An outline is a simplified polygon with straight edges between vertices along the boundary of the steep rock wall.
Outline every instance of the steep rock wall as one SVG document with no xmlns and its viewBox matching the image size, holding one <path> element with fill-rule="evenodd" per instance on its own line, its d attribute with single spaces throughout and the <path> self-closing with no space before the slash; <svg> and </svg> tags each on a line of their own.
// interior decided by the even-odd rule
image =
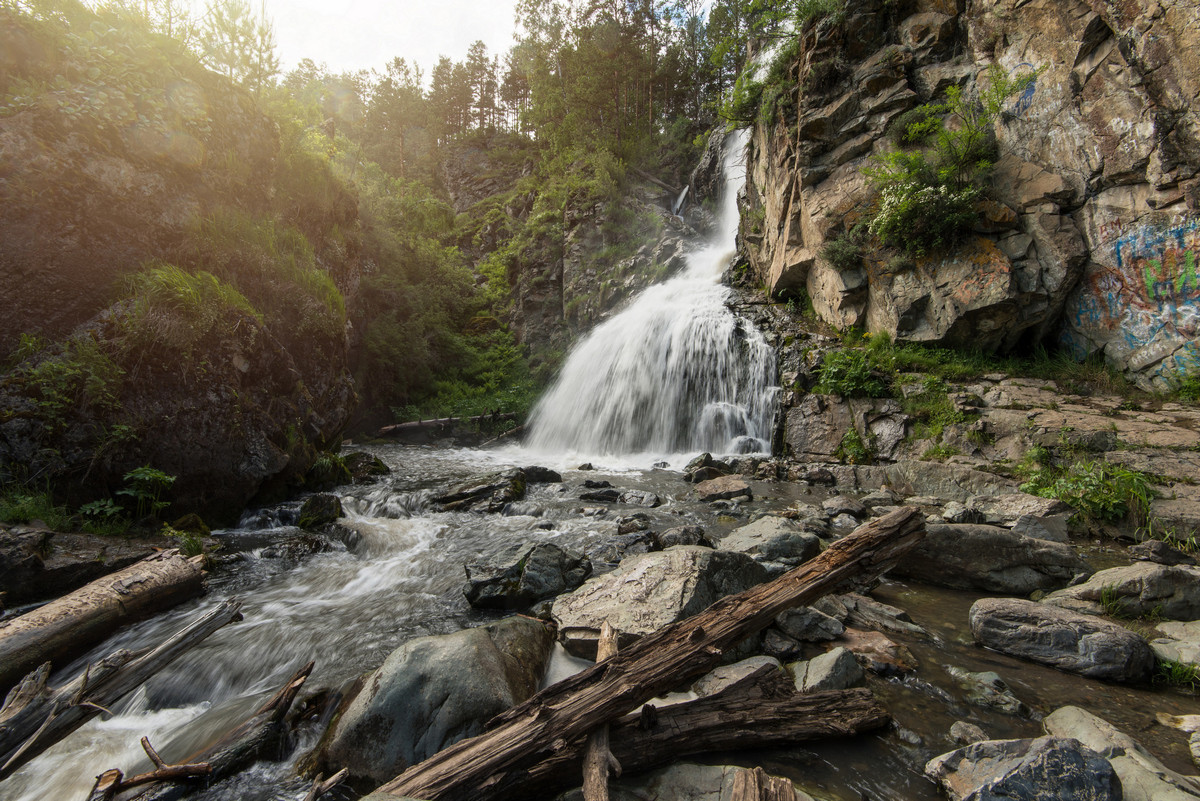
<svg viewBox="0 0 1200 801">
<path fill-rule="evenodd" d="M 1194 272 L 1198 212 L 1197 89 L 1200 73 L 1193 55 L 1200 40 L 1200 16 L 1188 2 L 1116 2 L 1073 0 L 922 0 L 908 4 L 854 3 L 843 23 L 807 25 L 791 73 L 798 89 L 794 106 L 755 127 L 743 233 L 751 263 L 771 292 L 807 291 L 819 316 L 837 327 L 858 325 L 900 340 L 1005 350 L 1046 340 L 1060 340 L 1080 356 L 1098 350 L 1145 386 L 1162 386 L 1194 366 L 1198 285 Z M 869 256 L 855 269 L 838 269 L 821 255 L 825 244 L 867 217 L 876 198 L 862 171 L 889 145 L 885 133 L 895 118 L 956 84 L 968 91 L 993 62 L 1010 74 L 1040 68 L 1036 83 L 1011 99 L 995 128 L 999 155 L 980 222 L 967 242 L 956 251 L 900 266 Z"/>
</svg>

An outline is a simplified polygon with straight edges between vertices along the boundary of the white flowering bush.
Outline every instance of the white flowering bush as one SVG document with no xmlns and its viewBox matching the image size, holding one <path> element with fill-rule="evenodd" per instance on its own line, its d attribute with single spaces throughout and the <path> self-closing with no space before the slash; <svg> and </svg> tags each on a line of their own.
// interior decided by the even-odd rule
<svg viewBox="0 0 1200 801">
<path fill-rule="evenodd" d="M 880 193 L 878 209 L 869 224 L 870 232 L 885 242 L 901 249 L 913 257 L 921 257 L 929 253 L 947 249 L 956 243 L 976 220 L 975 204 L 980 195 L 980 189 L 974 185 L 955 190 L 945 184 L 932 186 L 916 182 L 906 182 L 883 187 Z"/>
</svg>

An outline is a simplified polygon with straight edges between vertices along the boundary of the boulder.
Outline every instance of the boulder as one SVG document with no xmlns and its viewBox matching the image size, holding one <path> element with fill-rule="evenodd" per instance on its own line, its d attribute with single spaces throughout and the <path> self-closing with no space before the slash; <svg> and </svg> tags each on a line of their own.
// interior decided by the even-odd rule
<svg viewBox="0 0 1200 801">
<path fill-rule="evenodd" d="M 652 492 L 636 490 L 631 490 L 620 494 L 618 499 L 621 503 L 639 506 L 646 508 L 654 508 L 660 506 L 662 502 L 658 495 Z"/>
<path fill-rule="evenodd" d="M 967 745 L 989 739 L 985 732 L 977 725 L 964 721 L 957 721 L 950 727 L 949 736 L 952 741 L 958 744 Z"/>
<path fill-rule="evenodd" d="M 413 638 L 390 654 L 381 667 L 366 676 L 361 691 L 348 702 L 327 735 L 320 751 L 319 762 L 328 769 L 348 768 L 353 778 L 381 784 L 454 742 L 483 732 L 486 720 L 529 698 L 536 690 L 548 661 L 554 633 L 547 624 L 530 618 L 515 617 L 447 635 Z"/>
<path fill-rule="evenodd" d="M 898 676 L 917 670 L 919 666 L 918 660 L 907 647 L 892 640 L 880 632 L 846 628 L 842 636 L 832 643 L 843 646 L 854 653 L 861 665 L 875 674 L 887 677 Z"/>
<path fill-rule="evenodd" d="M 528 483 L 561 483 L 563 480 L 561 473 L 549 468 L 538 466 L 528 466 L 521 469 Z"/>
<path fill-rule="evenodd" d="M 1033 711 L 1017 698 L 998 674 L 992 671 L 980 672 L 972 672 L 953 666 L 947 669 L 948 673 L 963 690 L 966 702 L 974 706 L 993 709 L 1012 715 L 1023 717 L 1033 717 Z"/>
<path fill-rule="evenodd" d="M 1007 654 L 1089 677 L 1127 682 L 1144 682 L 1150 678 L 1155 668 L 1154 654 L 1144 639 L 1132 631 L 1092 616 L 1044 604 L 1015 599 L 984 598 L 974 603 L 969 614 L 970 625 L 976 640 L 982 645 Z"/>
<path fill-rule="evenodd" d="M 775 619 L 774 626 L 793 639 L 802 642 L 820 642 L 836 639 L 844 633 L 845 627 L 839 620 L 811 607 L 800 607 L 780 613 Z"/>
<path fill-rule="evenodd" d="M 1122 786 L 1112 765 L 1103 757 L 1075 740 L 1048 736 L 1035 739 L 981 741 L 937 757 L 925 765 L 925 775 L 940 785 L 950 801 L 1122 801 Z"/>
<path fill-rule="evenodd" d="M 579 495 L 580 500 L 592 502 L 614 503 L 620 500 L 622 493 L 618 490 L 614 488 L 607 488 L 605 489 L 597 489 L 584 492 Z"/>
<path fill-rule="evenodd" d="M 720 541 L 716 547 L 722 550 L 744 553 L 761 562 L 779 563 L 788 567 L 794 567 L 818 555 L 820 551 L 820 539 L 814 535 L 800 530 L 796 523 L 781 517 L 767 516 L 734 530 Z"/>
<path fill-rule="evenodd" d="M 627 558 L 612 572 L 590 579 L 572 593 L 558 597 L 553 604 L 552 615 L 559 627 L 560 638 L 569 653 L 586 658 L 594 658 L 599 629 L 606 619 L 620 633 L 622 648 L 639 637 L 699 612 L 721 597 L 743 591 L 764 581 L 767 576 L 765 569 L 749 556 L 737 552 L 716 550 L 697 546 L 678 546 L 665 551 L 644 554 Z"/>
<path fill-rule="evenodd" d="M 700 482 L 695 485 L 695 492 L 698 499 L 703 502 L 708 502 L 731 499 L 741 497 L 752 497 L 752 493 L 748 484 L 738 475 L 727 475 Z"/>
<path fill-rule="evenodd" d="M 771 665 L 782 671 L 783 666 L 778 659 L 764 655 L 759 655 L 728 665 L 721 666 L 709 672 L 695 682 L 691 687 L 692 692 L 699 696 L 705 696 L 714 694 L 734 684 L 767 665 Z"/>
<path fill-rule="evenodd" d="M 131 565 L 153 554 L 155 550 L 153 541 L 130 540 L 122 537 L 97 537 L 92 535 L 60 533 L 29 526 L 0 526 L 0 595 L 3 603 L 11 606 L 58 597 L 81 587 L 98 578 Z"/>
<path fill-rule="evenodd" d="M 1160 660 L 1189 664 L 1200 667 L 1200 621 L 1182 622 L 1171 621 L 1158 624 L 1156 631 L 1159 636 L 1150 642 L 1151 647 Z"/>
<path fill-rule="evenodd" d="M 1127 552 L 1128 556 L 1135 561 L 1151 562 L 1164 565 L 1197 565 L 1195 558 L 1161 540 L 1151 539 L 1130 547 Z"/>
<path fill-rule="evenodd" d="M 926 538 L 907 554 L 893 570 L 893 574 L 940 586 L 1000 593 L 1025 595 L 1037 590 L 1049 590 L 1064 586 L 1076 576 L 1089 570 L 1070 545 L 1033 538 L 997 526 L 928 524 Z"/>
<path fill-rule="evenodd" d="M 895 633 L 928 638 L 928 634 L 922 627 L 914 623 L 906 612 L 898 608 L 858 593 L 846 593 L 821 599 L 825 605 L 817 604 L 823 611 L 836 615 L 840 620 L 848 625 L 884 632 Z"/>
<path fill-rule="evenodd" d="M 610 564 L 616 564 L 628 557 L 662 550 L 658 535 L 650 531 L 636 531 L 632 533 L 618 535 L 604 545 L 589 552 L 589 556 L 595 561 Z"/>
<path fill-rule="evenodd" d="M 1124 801 L 1195 801 L 1200 798 L 1200 784 L 1167 768 L 1138 742 L 1103 719 L 1078 707 L 1068 706 L 1056 710 L 1043 721 L 1044 729 L 1053 736 L 1072 738 L 1105 757 L 1119 778 L 1124 794 Z"/>
<path fill-rule="evenodd" d="M 669 767 L 650 772 L 609 780 L 609 798 L 613 801 L 645 801 L 649 799 L 660 799 L 672 801 L 731 801 L 735 778 L 744 769 L 736 766 L 718 765 L 702 765 L 683 762 L 674 764 Z M 583 801 L 582 790 L 578 789 L 559 796 L 555 801 Z M 798 790 L 794 793 L 796 801 L 813 801 L 812 797 Z"/>
<path fill-rule="evenodd" d="M 886 469 L 886 480 L 893 490 L 905 496 L 930 496 L 941 504 L 950 501 L 968 502 L 975 495 L 998 495 L 1016 492 L 1016 483 L 1008 479 L 963 465 L 909 460 L 902 460 Z"/>
<path fill-rule="evenodd" d="M 339 498 L 335 495 L 322 493 L 313 495 L 306 499 L 300 509 L 297 523 L 301 528 L 314 529 L 332 523 L 345 514 Z"/>
<path fill-rule="evenodd" d="M 355 484 L 371 483 L 382 476 L 390 474 L 391 470 L 383 461 L 376 456 L 367 452 L 358 451 L 345 454 L 342 458 L 342 462 Z"/>
<path fill-rule="evenodd" d="M 1084 583 L 1049 594 L 1043 600 L 1047 604 L 1095 615 L 1103 614 L 1116 604 L 1123 616 L 1137 617 L 1151 615 L 1177 620 L 1200 620 L 1200 567 L 1183 565 L 1171 566 L 1145 562 L 1137 562 L 1129 565 L 1112 568 L 1095 573 Z"/>
<path fill-rule="evenodd" d="M 552 543 L 521 543 L 485 563 L 472 563 L 465 566 L 467 578 L 464 594 L 472 606 L 483 608 L 510 609 L 526 609 L 538 600 L 549 598 L 576 588 L 592 574 L 592 564 L 586 557 L 567 551 Z"/>
<path fill-rule="evenodd" d="M 844 647 L 836 647 L 830 651 L 809 661 L 794 663 L 788 667 L 793 673 L 796 690 L 803 692 L 815 692 L 845 689 L 861 684 L 865 681 L 865 675 L 854 654 Z"/>
<path fill-rule="evenodd" d="M 857 518 L 865 517 L 867 512 L 866 506 L 859 500 L 847 495 L 838 495 L 829 498 L 822 502 L 822 509 L 826 515 L 832 518 L 845 514 Z"/>
<path fill-rule="evenodd" d="M 498 512 L 508 503 L 524 499 L 527 480 L 523 470 L 514 468 L 480 476 L 453 486 L 444 492 L 433 497 L 433 502 L 440 505 L 447 511 L 458 511 L 470 509 L 487 501 L 487 511 Z"/>
<path fill-rule="evenodd" d="M 712 542 L 700 526 L 689 525 L 670 528 L 658 533 L 658 539 L 663 549 L 679 545 L 702 545 L 708 547 L 714 547 Z"/>
</svg>

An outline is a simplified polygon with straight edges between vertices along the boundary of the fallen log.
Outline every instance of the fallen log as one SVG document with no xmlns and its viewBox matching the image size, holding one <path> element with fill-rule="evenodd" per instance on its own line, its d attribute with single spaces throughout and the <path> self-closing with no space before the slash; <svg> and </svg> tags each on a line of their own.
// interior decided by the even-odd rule
<svg viewBox="0 0 1200 801">
<path fill-rule="evenodd" d="M 6 691 L 41 663 L 73 657 L 103 640 L 122 625 L 165 609 L 200 594 L 203 588 L 203 575 L 199 557 L 188 559 L 173 549 L 154 555 L 123 569 L 96 580 L 73 592 L 23 615 L 0 622 L 0 692 Z"/>
<path fill-rule="evenodd" d="M 734 778 L 730 801 L 797 801 L 795 789 L 791 782 L 782 778 L 768 775 L 762 767 L 757 767 L 752 770 L 745 769 L 738 772 Z"/>
<path fill-rule="evenodd" d="M 136 652 L 118 650 L 89 666 L 82 675 L 55 690 L 46 686 L 51 664 L 45 663 L 22 680 L 0 706 L 0 781 L 137 688 L 152 676 L 226 624 L 241 619 L 239 600 L 230 600 L 199 618 L 153 649 Z"/>
<path fill-rule="evenodd" d="M 891 721 L 887 712 L 867 689 L 798 694 L 789 675 L 769 664 L 718 693 L 692 701 L 656 708 L 650 707 L 610 724 L 609 736 L 613 757 L 621 764 L 624 774 L 643 772 L 688 756 L 712 752 L 782 746 L 862 733 L 885 726 Z M 587 742 L 582 740 L 529 767 L 528 771 L 512 771 L 471 797 L 477 801 L 507 801 L 511 799 L 548 797 L 577 783 L 578 770 Z"/>
<path fill-rule="evenodd" d="M 287 725 L 284 719 L 296 696 L 312 671 L 314 663 L 310 662 L 290 677 L 271 699 L 261 706 L 244 722 L 208 746 L 184 759 L 189 764 L 207 763 L 211 768 L 202 782 L 192 779 L 156 781 L 135 795 L 125 797 L 125 801 L 173 801 L 230 776 L 261 758 L 275 757 L 287 732 Z"/>
<path fill-rule="evenodd" d="M 484 788 L 553 755 L 601 725 L 711 669 L 729 649 L 771 624 L 777 614 L 791 607 L 808 604 L 848 583 L 881 576 L 924 536 L 924 520 L 918 508 L 905 507 L 859 527 L 853 534 L 835 543 L 817 557 L 770 582 L 719 600 L 701 613 L 650 634 L 611 658 L 548 688 L 491 721 L 491 730 L 455 744 L 413 767 L 379 789 L 386 794 L 431 800 L 479 798 Z"/>
<path fill-rule="evenodd" d="M 208 775 L 211 771 L 211 767 L 208 763 L 167 765 L 151 745 L 147 737 L 142 737 L 141 742 L 143 749 L 155 767 L 155 770 L 125 779 L 122 771 L 115 769 L 107 771 L 99 776 L 88 797 L 88 801 L 113 801 L 118 795 L 135 787 L 153 782 L 196 778 Z"/>
<path fill-rule="evenodd" d="M 429 428 L 438 428 L 466 423 L 473 424 L 484 422 L 496 422 L 514 420 L 519 416 L 515 413 L 492 413 L 466 417 L 451 417 L 412 421 L 385 426 L 379 429 L 376 435 L 382 437 Z"/>
<path fill-rule="evenodd" d="M 610 770 L 618 778 L 621 774 L 622 768 L 611 752 L 609 730 L 608 725 L 603 725 L 588 735 L 583 762 L 583 793 L 585 801 L 608 801 L 608 778 Z M 615 655 L 618 650 L 618 633 L 606 619 L 602 626 L 597 644 L 597 662 L 601 662 Z"/>
</svg>

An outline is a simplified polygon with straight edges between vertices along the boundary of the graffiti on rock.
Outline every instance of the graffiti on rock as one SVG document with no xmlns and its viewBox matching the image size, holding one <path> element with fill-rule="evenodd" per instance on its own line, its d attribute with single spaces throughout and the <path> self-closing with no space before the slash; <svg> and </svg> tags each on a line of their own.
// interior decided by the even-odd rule
<svg viewBox="0 0 1200 801">
<path fill-rule="evenodd" d="M 1106 240 L 1104 246 L 1096 251 L 1096 258 L 1069 305 L 1062 343 L 1079 358 L 1099 348 L 1132 371 L 1142 373 L 1150 384 L 1165 387 L 1177 382 L 1178 376 L 1200 371 L 1200 275 L 1196 274 L 1200 251 L 1200 219 L 1187 218 L 1166 224 L 1122 225 L 1118 220 L 1100 226 L 1100 236 Z"/>
</svg>

